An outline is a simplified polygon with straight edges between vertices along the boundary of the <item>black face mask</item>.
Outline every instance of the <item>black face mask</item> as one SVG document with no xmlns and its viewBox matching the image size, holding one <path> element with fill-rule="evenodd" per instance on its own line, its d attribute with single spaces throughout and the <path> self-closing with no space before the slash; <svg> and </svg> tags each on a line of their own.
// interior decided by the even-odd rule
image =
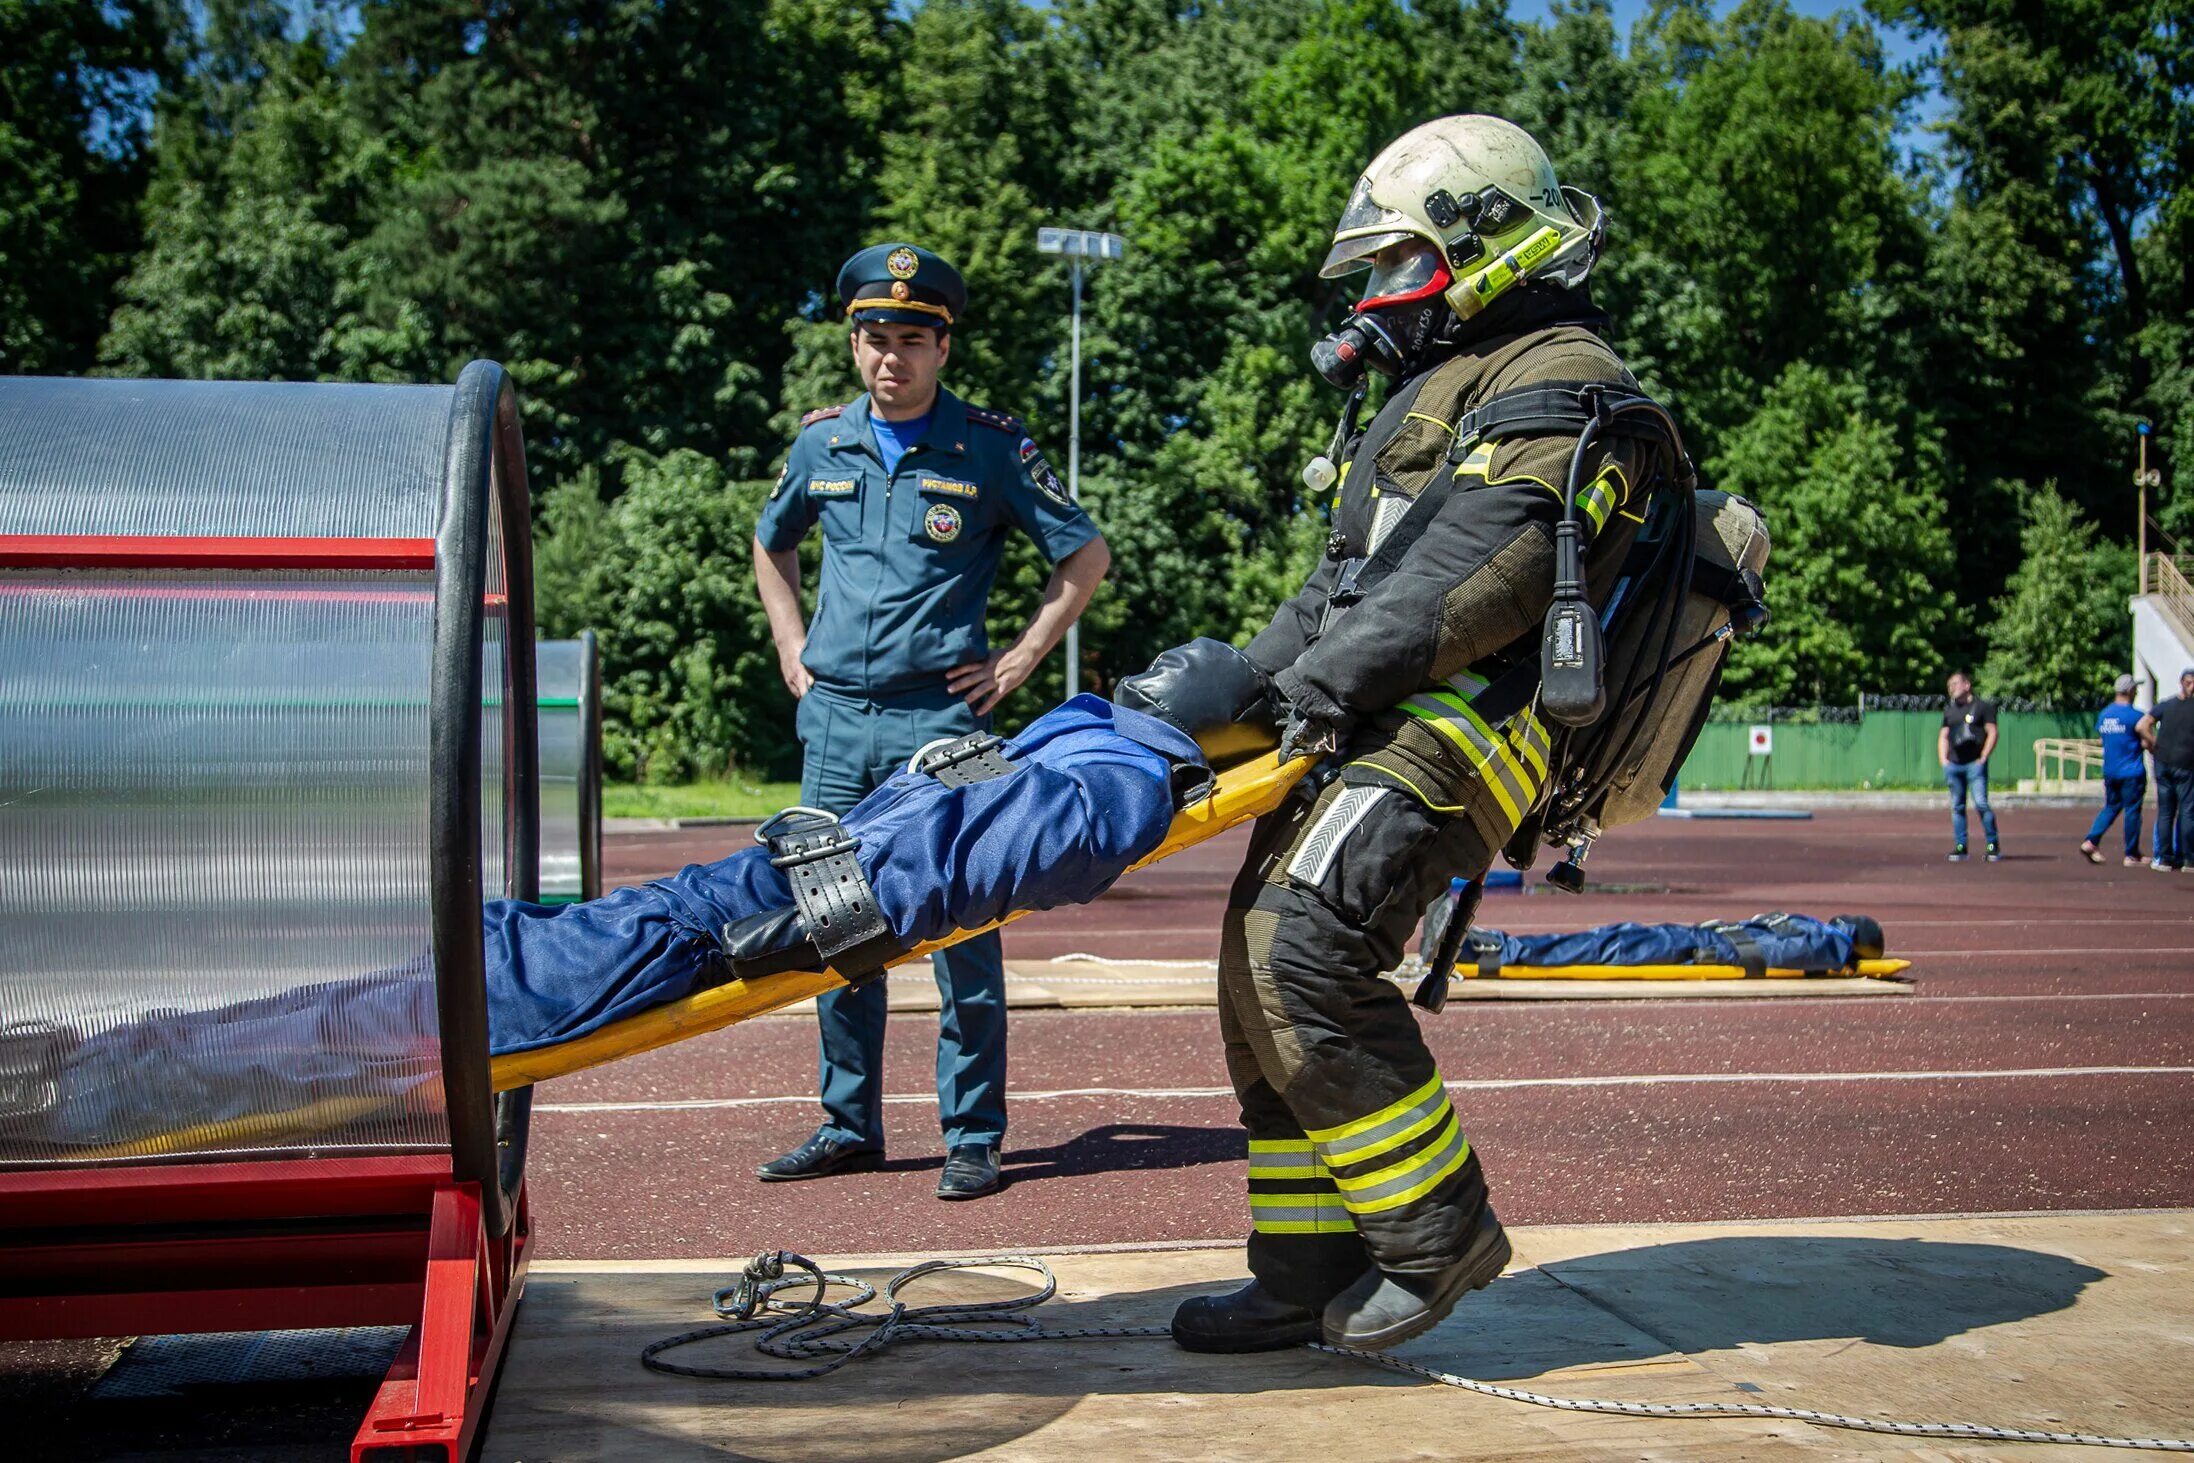
<svg viewBox="0 0 2194 1463">
<path fill-rule="evenodd" d="M 1313 344 L 1310 360 L 1322 378 L 1337 388 L 1350 391 L 1363 382 L 1367 369 L 1397 379 L 1417 371 L 1452 321 L 1452 311 L 1443 298 L 1435 298 L 1402 306 L 1354 313 L 1338 330 Z"/>
</svg>

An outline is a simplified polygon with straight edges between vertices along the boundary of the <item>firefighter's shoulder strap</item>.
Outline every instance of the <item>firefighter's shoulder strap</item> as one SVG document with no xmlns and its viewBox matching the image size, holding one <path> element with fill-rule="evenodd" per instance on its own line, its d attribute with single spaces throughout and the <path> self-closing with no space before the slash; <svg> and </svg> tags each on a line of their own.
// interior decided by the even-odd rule
<svg viewBox="0 0 2194 1463">
<path fill-rule="evenodd" d="M 1593 421 L 1609 421 L 1613 408 L 1637 395 L 1605 382 L 1544 383 L 1495 394 L 1464 414 L 1456 423 L 1454 443 L 1446 456 L 1451 470 L 1480 441 L 1522 435 L 1562 435 L 1578 438 Z M 1398 567 L 1410 546 L 1427 530 L 1455 489 L 1456 475 L 1452 470 L 1438 475 L 1416 496 L 1401 519 L 1381 537 L 1373 553 L 1343 562 L 1332 599 L 1339 606 L 1351 604 Z M 1632 416 L 1616 419 L 1612 431 L 1669 443 L 1668 434 L 1656 418 Z"/>
</svg>

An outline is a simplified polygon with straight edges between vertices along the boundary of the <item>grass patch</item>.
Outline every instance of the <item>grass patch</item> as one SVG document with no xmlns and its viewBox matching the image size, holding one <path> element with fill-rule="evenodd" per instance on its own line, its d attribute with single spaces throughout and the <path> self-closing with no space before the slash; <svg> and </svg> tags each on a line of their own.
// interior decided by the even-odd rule
<svg viewBox="0 0 2194 1463">
<path fill-rule="evenodd" d="M 760 819 L 799 802 L 798 782 L 768 782 L 735 777 L 687 784 L 624 784 L 607 781 L 603 788 L 603 815 L 608 818 L 677 818 L 722 817 Z"/>
</svg>

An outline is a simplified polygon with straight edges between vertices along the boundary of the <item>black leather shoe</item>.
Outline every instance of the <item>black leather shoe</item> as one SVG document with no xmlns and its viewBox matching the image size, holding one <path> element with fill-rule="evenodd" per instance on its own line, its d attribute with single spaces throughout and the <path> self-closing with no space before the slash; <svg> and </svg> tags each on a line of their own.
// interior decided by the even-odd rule
<svg viewBox="0 0 2194 1463">
<path fill-rule="evenodd" d="M 1490 1206 L 1482 1212 L 1461 1260 L 1439 1271 L 1416 1273 L 1390 1272 L 1373 1267 L 1326 1307 L 1323 1318 L 1326 1339 L 1334 1345 L 1376 1350 L 1396 1345 L 1430 1329 L 1447 1316 L 1463 1295 L 1486 1286 L 1499 1275 L 1511 1256 L 1511 1245 Z"/>
<path fill-rule="evenodd" d="M 836 1172 L 854 1172 L 875 1169 L 884 1159 L 882 1147 L 850 1144 L 818 1133 L 791 1152 L 758 1166 L 757 1177 L 769 1183 L 817 1178 Z"/>
<path fill-rule="evenodd" d="M 963 1144 L 952 1146 L 935 1192 L 940 1199 L 955 1200 L 973 1199 L 996 1192 L 1001 1186 L 998 1149 L 987 1145 Z"/>
<path fill-rule="evenodd" d="M 1320 1340 L 1320 1317 L 1310 1309 L 1287 1303 L 1253 1280 L 1246 1286 L 1228 1294 L 1190 1297 L 1179 1305 L 1171 1321 L 1171 1334 L 1180 1348 L 1197 1353 L 1232 1354 L 1284 1349 Z"/>
</svg>

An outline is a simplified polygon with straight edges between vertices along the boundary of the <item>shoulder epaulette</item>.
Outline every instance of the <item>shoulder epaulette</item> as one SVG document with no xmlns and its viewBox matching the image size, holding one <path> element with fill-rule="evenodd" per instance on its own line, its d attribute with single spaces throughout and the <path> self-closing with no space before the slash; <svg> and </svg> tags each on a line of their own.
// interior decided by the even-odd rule
<svg viewBox="0 0 2194 1463">
<path fill-rule="evenodd" d="M 807 413 L 799 420 L 802 429 L 819 422 L 837 417 L 847 408 L 842 404 L 817 409 Z"/>
<path fill-rule="evenodd" d="M 1022 423 L 1016 417 L 987 409 L 970 406 L 966 410 L 968 419 L 1012 435 L 1020 435 L 1023 430 Z"/>
</svg>

